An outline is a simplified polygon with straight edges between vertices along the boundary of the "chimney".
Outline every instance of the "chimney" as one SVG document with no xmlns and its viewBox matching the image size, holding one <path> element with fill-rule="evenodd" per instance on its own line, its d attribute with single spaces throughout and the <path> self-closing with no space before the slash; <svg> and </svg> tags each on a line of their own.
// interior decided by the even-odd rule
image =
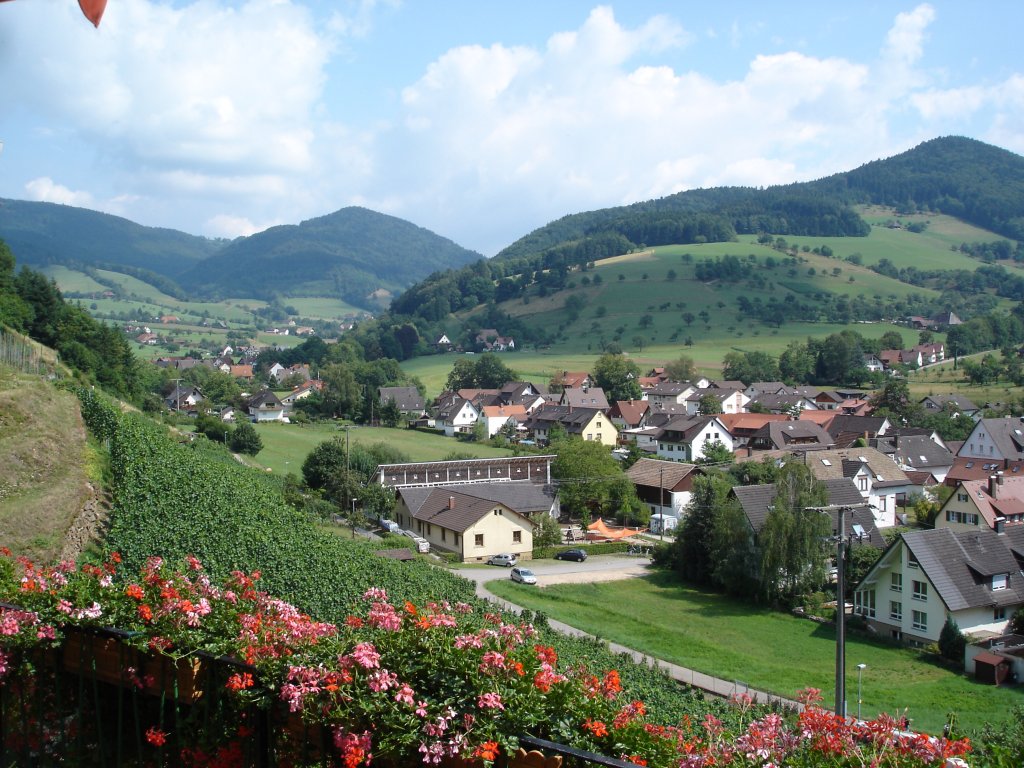
<svg viewBox="0 0 1024 768">
<path fill-rule="evenodd" d="M 990 475 L 988 479 L 988 492 L 989 496 L 993 499 L 998 499 L 997 475 Z"/>
<path fill-rule="evenodd" d="M 448 505 L 448 509 L 450 510 L 454 510 L 455 508 L 455 497 L 453 496 L 449 496 Z"/>
<path fill-rule="evenodd" d="M 1003 535 L 1004 533 L 1005 517 L 1000 516 L 995 518 L 995 526 L 994 530 L 997 535 Z"/>
</svg>

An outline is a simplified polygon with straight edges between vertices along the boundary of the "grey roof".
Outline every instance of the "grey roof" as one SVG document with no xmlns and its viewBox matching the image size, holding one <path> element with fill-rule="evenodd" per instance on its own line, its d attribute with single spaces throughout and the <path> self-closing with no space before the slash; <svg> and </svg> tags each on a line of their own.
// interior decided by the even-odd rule
<svg viewBox="0 0 1024 768">
<path fill-rule="evenodd" d="M 571 406 L 551 405 L 546 404 L 539 408 L 523 423 L 528 430 L 543 429 L 548 429 L 555 423 L 561 424 L 569 434 L 578 434 L 596 415 L 605 413 L 602 409 L 588 408 L 576 408 Z"/>
<path fill-rule="evenodd" d="M 885 417 L 859 416 L 844 414 L 837 414 L 829 423 L 828 432 L 839 447 L 848 447 L 859 438 L 874 438 L 889 425 Z"/>
<path fill-rule="evenodd" d="M 786 421 L 769 421 L 750 435 L 749 442 L 752 447 L 758 449 L 782 449 L 796 445 L 803 447 L 812 446 L 819 446 L 825 448 L 832 447 L 834 442 L 831 436 L 818 424 L 808 420 L 788 420 Z"/>
<path fill-rule="evenodd" d="M 716 420 L 714 416 L 706 415 L 680 415 L 673 418 L 662 426 L 658 438 L 668 441 L 675 441 L 688 442 L 711 421 Z M 723 424 L 722 431 L 731 436 Z"/>
<path fill-rule="evenodd" d="M 499 483 L 489 486 L 493 492 L 483 492 L 484 485 L 475 486 L 471 485 L 404 488 L 399 489 L 399 494 L 415 519 L 442 526 L 447 529 L 461 532 L 466 530 L 494 509 L 495 505 L 501 505 L 524 517 L 528 516 L 531 511 L 548 511 L 551 505 L 550 496 L 547 506 L 531 510 L 517 509 L 501 499 L 490 497 L 502 495 L 507 499 L 518 501 L 517 495 L 521 495 L 523 503 L 528 503 L 528 497 L 532 495 L 529 486 L 535 489 L 540 487 L 530 483 Z M 516 486 L 510 492 L 503 494 L 499 492 L 501 486 Z"/>
<path fill-rule="evenodd" d="M 663 381 L 648 390 L 648 397 L 652 396 L 657 397 L 677 397 L 682 393 L 696 386 L 688 382 L 683 382 Z"/>
<path fill-rule="evenodd" d="M 561 401 L 562 405 L 572 406 L 575 408 L 588 408 L 606 410 L 610 407 L 606 396 L 602 388 L 596 387 L 583 387 L 581 388 L 568 388 L 563 391 Z"/>
<path fill-rule="evenodd" d="M 653 459 L 649 458 L 641 458 L 627 470 L 626 474 L 633 483 L 638 486 L 660 487 L 669 490 L 673 490 L 678 486 L 697 469 L 695 465 L 678 462 Z"/>
<path fill-rule="evenodd" d="M 790 393 L 786 394 L 761 394 L 754 397 L 752 401 L 753 402 L 772 412 L 781 412 L 786 411 L 797 405 L 810 401 L 813 402 L 813 398 L 803 394 L 795 393 Z"/>
<path fill-rule="evenodd" d="M 975 531 L 955 531 L 949 528 L 936 528 L 931 530 L 909 531 L 903 534 L 903 541 L 914 556 L 949 610 L 955 611 L 979 607 L 1010 606 L 1024 602 L 1024 581 L 1019 564 L 1010 547 L 1019 547 L 1019 535 L 998 534 L 988 528 Z M 991 590 L 991 576 L 1001 572 L 1009 575 L 1007 588 L 1003 590 Z"/>
<path fill-rule="evenodd" d="M 271 408 L 275 409 L 283 407 L 283 404 L 271 390 L 267 389 L 260 392 L 250 399 L 247 403 L 247 407 L 252 408 Z"/>
<path fill-rule="evenodd" d="M 1024 419 L 1006 417 L 1008 418 L 984 418 L 979 421 L 972 432 L 971 437 L 978 431 L 985 430 L 1000 451 L 1000 458 L 1020 459 L 1024 457 Z"/>
<path fill-rule="evenodd" d="M 848 479 L 824 480 L 829 505 L 847 505 L 853 508 L 845 520 L 846 536 L 855 536 L 855 524 L 866 533 L 865 537 L 853 539 L 859 543 L 868 543 L 879 547 L 884 546 L 884 540 L 875 526 L 873 516 L 852 480 Z M 735 496 L 739 501 L 755 533 L 760 532 L 766 521 L 776 494 L 776 484 L 761 484 L 763 485 L 737 486 L 732 489 Z M 830 513 L 832 520 L 832 531 L 837 530 L 839 511 L 834 511 Z"/>
<path fill-rule="evenodd" d="M 948 404 L 952 405 L 958 410 L 967 413 L 973 413 L 979 410 L 978 406 L 964 396 L 959 394 L 944 394 L 940 395 L 930 395 L 923 398 L 920 402 L 924 407 L 930 410 L 941 410 Z"/>
<path fill-rule="evenodd" d="M 399 410 L 405 412 L 423 412 L 425 403 L 423 397 L 415 387 L 409 386 L 407 387 L 378 387 L 378 393 L 381 404 L 385 404 L 389 401 L 394 401 Z"/>
<path fill-rule="evenodd" d="M 761 382 L 752 382 L 747 388 L 751 393 L 755 393 L 767 395 L 773 395 L 785 393 L 790 391 L 786 384 L 780 381 L 763 381 Z"/>
<path fill-rule="evenodd" d="M 952 467 L 954 459 L 953 454 L 946 448 L 937 444 L 926 435 L 902 435 L 879 438 L 876 446 L 882 451 L 888 454 L 892 452 L 895 456 L 899 464 L 919 470 L 926 470 L 931 468 Z"/>
</svg>

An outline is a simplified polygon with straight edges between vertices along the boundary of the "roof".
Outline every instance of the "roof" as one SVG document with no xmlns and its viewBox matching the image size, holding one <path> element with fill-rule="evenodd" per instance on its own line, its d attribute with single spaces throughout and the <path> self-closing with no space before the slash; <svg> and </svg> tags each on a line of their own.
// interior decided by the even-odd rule
<svg viewBox="0 0 1024 768">
<path fill-rule="evenodd" d="M 790 417 L 784 414 L 738 413 L 736 414 L 716 414 L 719 420 L 730 432 L 734 436 L 755 432 L 766 424 L 773 421 L 787 421 Z"/>
<path fill-rule="evenodd" d="M 828 431 L 838 447 L 850 447 L 857 439 L 878 437 L 889 425 L 888 420 L 884 417 L 848 415 L 840 412 L 828 424 Z"/>
<path fill-rule="evenodd" d="M 989 478 L 963 481 L 957 489 L 969 495 L 989 528 L 994 528 L 996 516 L 1007 517 L 1024 513 L 1024 477 L 1007 477 L 1003 475 L 1001 484 L 996 483 L 996 498 L 989 494 L 990 483 Z"/>
<path fill-rule="evenodd" d="M 555 455 L 525 455 L 500 458 L 475 459 L 379 465 L 373 481 L 389 487 L 433 485 L 448 485 L 466 483 L 487 483 L 495 481 L 510 481 L 528 479 L 535 483 L 546 483 L 550 481 L 550 465 Z"/>
<path fill-rule="evenodd" d="M 626 474 L 635 485 L 662 488 L 672 491 L 676 489 L 698 469 L 695 465 L 647 458 L 641 458 L 628 469 L 626 470 Z"/>
<path fill-rule="evenodd" d="M 1004 418 L 986 418 L 979 421 L 972 432 L 971 437 L 977 432 L 987 432 L 1002 457 L 1013 459 L 1024 459 L 1024 417 L 1006 417 Z"/>
<path fill-rule="evenodd" d="M 877 439 L 878 449 L 888 454 L 891 450 L 900 465 L 920 470 L 938 467 L 950 467 L 953 463 L 953 454 L 943 446 L 939 445 L 925 435 L 896 435 L 891 437 L 885 437 Z"/>
<path fill-rule="evenodd" d="M 536 410 L 524 423 L 528 430 L 547 429 L 555 423 L 561 424 L 569 434 L 579 434 L 597 415 L 603 415 L 603 410 L 591 408 L 575 408 L 571 406 L 552 405 L 546 404 Z M 609 422 L 609 428 L 614 430 L 614 426 Z"/>
<path fill-rule="evenodd" d="M 381 403 L 385 404 L 389 401 L 394 401 L 400 411 L 422 411 L 425 405 L 423 397 L 414 385 L 405 387 L 379 387 L 378 392 Z"/>
<path fill-rule="evenodd" d="M 972 413 L 979 410 L 977 405 L 963 395 L 957 394 L 943 394 L 941 395 L 930 395 L 923 398 L 919 403 L 932 410 L 941 410 L 948 404 L 963 412 Z"/>
<path fill-rule="evenodd" d="M 817 478 L 825 480 L 853 476 L 865 463 L 875 478 L 875 485 L 882 483 L 907 483 L 907 476 L 890 458 L 876 449 L 868 447 L 861 447 L 814 452 L 806 456 L 806 462 L 811 471 Z"/>
<path fill-rule="evenodd" d="M 974 531 L 955 531 L 949 528 L 937 528 L 928 530 L 908 531 L 903 534 L 902 540 L 918 562 L 942 600 L 951 612 L 972 608 L 1016 605 L 1024 602 L 1024 578 L 1020 573 L 1020 567 L 1010 547 L 1019 544 L 1008 535 L 985 529 Z M 1003 590 L 991 590 L 991 576 L 1000 573 L 1009 574 L 1007 588 Z M 1024 529 L 1018 529 L 1023 535 Z"/>
<path fill-rule="evenodd" d="M 526 410 L 524 406 L 520 404 L 515 404 L 511 405 L 491 405 L 483 407 L 482 411 L 484 418 L 502 418 L 500 417 L 523 419 L 526 417 Z"/>
<path fill-rule="evenodd" d="M 648 396 L 661 397 L 676 397 L 689 390 L 697 388 L 689 382 L 660 381 L 653 387 L 648 390 Z"/>
<path fill-rule="evenodd" d="M 712 421 L 717 421 L 717 417 L 708 415 L 688 415 L 682 414 L 671 419 L 661 427 L 659 439 L 665 437 L 669 442 L 681 437 L 682 442 L 687 442 L 691 440 Z"/>
<path fill-rule="evenodd" d="M 630 427 L 635 427 L 640 424 L 649 409 L 649 405 L 647 401 L 641 400 L 628 400 L 624 401 L 618 401 L 612 405 L 611 409 L 609 414 L 610 418 L 620 418 Z"/>
<path fill-rule="evenodd" d="M 524 518 L 532 511 L 549 511 L 553 502 L 553 496 L 543 496 L 548 503 L 532 509 L 524 509 L 523 505 L 532 504 L 536 507 L 540 486 L 528 482 L 472 485 L 420 487 L 407 487 L 399 489 L 399 494 L 415 519 L 442 526 L 447 529 L 462 532 L 473 525 L 499 505 Z M 521 505 L 518 509 L 506 503 L 507 499 L 518 500 Z"/>
<path fill-rule="evenodd" d="M 750 436 L 750 442 L 756 447 L 781 449 L 798 445 L 802 447 L 811 446 L 829 447 L 834 445 L 833 439 L 822 427 L 812 421 L 789 420 L 785 421 L 769 421 Z"/>
<path fill-rule="evenodd" d="M 884 542 L 882 537 L 875 525 L 871 511 L 866 507 L 863 499 L 852 480 L 848 479 L 825 480 L 829 505 L 845 505 L 853 508 L 845 521 L 846 532 L 847 536 L 857 536 L 855 525 L 865 532 L 865 537 L 856 539 L 862 543 L 870 543 L 876 546 L 882 546 Z M 737 486 L 732 489 L 733 494 L 739 501 L 753 530 L 757 533 L 762 529 L 766 521 L 776 494 L 776 484 L 760 484 L 762 485 Z M 837 527 L 839 512 L 836 510 L 831 512 L 833 532 Z"/>
<path fill-rule="evenodd" d="M 247 407 L 252 408 L 264 408 L 273 409 L 282 408 L 283 404 L 271 390 L 264 390 L 250 398 L 247 403 Z"/>
<path fill-rule="evenodd" d="M 565 389 L 562 394 L 561 404 L 576 407 L 600 409 L 605 410 L 609 409 L 609 404 L 603 389 L 596 387 L 576 387 Z"/>
<path fill-rule="evenodd" d="M 959 481 L 985 479 L 996 471 L 1003 471 L 1006 477 L 1024 476 L 1024 460 L 1011 461 L 1007 460 L 996 461 L 970 457 L 963 457 L 955 456 L 951 467 L 945 478 L 945 484 L 955 486 Z"/>
</svg>

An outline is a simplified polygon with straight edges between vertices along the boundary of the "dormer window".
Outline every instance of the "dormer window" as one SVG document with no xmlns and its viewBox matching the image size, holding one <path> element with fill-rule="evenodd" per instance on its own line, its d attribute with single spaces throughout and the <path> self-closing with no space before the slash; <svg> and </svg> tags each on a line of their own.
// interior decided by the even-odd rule
<svg viewBox="0 0 1024 768">
<path fill-rule="evenodd" d="M 1008 574 L 997 574 L 992 576 L 992 587 L 993 591 L 1006 589 L 1008 585 Z"/>
</svg>

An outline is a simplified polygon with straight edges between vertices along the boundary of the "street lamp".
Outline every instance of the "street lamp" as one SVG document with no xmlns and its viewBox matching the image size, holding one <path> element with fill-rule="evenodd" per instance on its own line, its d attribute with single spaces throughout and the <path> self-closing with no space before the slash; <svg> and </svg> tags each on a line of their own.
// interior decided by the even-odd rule
<svg viewBox="0 0 1024 768">
<path fill-rule="evenodd" d="M 356 498 L 351 498 L 351 513 L 350 520 L 352 535 L 353 540 L 355 537 L 355 530 L 356 526 L 355 519 L 355 506 L 358 499 Z"/>
<path fill-rule="evenodd" d="M 863 663 L 859 663 L 856 667 L 858 671 L 858 693 L 857 716 L 858 721 L 861 720 L 862 689 L 862 674 L 867 665 Z"/>
</svg>

